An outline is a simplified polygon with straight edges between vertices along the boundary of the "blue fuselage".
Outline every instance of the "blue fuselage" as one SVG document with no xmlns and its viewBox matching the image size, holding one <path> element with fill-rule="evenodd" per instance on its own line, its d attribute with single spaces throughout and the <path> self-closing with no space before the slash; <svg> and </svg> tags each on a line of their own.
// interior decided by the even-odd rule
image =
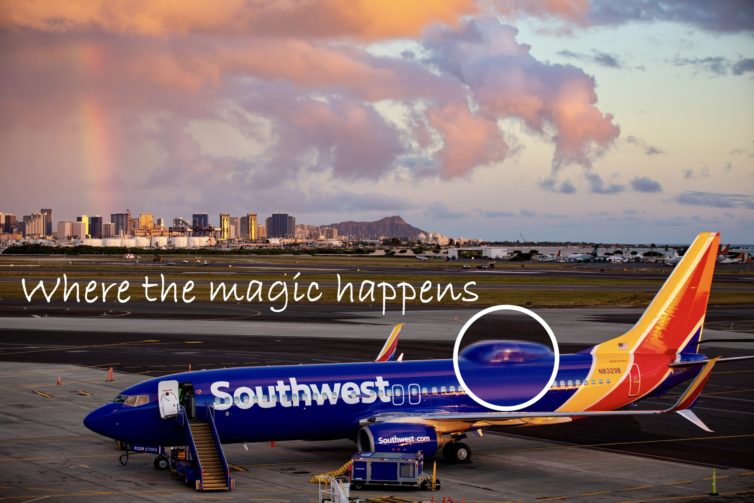
<svg viewBox="0 0 754 503">
<path fill-rule="evenodd" d="M 126 442 L 141 445 L 181 445 L 184 435 L 175 421 L 161 419 L 158 407 L 157 382 L 169 380 L 192 384 L 195 408 L 212 404 L 218 433 L 223 443 L 300 439 L 311 440 L 354 438 L 363 422 L 380 414 L 420 416 L 424 413 L 488 411 L 468 396 L 458 383 L 451 360 L 425 360 L 408 362 L 366 363 L 232 368 L 179 373 L 142 382 L 123 391 L 118 402 L 109 403 L 91 413 L 85 420 L 86 426 L 103 435 Z M 510 403 L 524 402 L 537 394 L 547 382 L 552 370 L 551 362 L 502 364 L 494 369 L 488 392 Z M 585 353 L 562 355 L 555 383 L 541 399 L 525 410 L 532 411 L 555 411 L 571 396 L 587 376 L 592 365 L 592 355 Z M 690 377 L 685 371 L 672 374 L 662 388 L 666 389 Z M 123 402 L 124 396 L 149 396 L 137 407 Z M 601 380 L 591 385 L 610 385 Z M 480 371 L 491 371 L 480 367 Z"/>
</svg>

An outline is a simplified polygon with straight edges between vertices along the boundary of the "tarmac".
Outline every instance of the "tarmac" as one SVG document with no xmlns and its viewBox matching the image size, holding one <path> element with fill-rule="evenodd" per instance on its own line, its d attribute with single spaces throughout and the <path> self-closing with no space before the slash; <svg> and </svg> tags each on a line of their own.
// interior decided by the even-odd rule
<svg viewBox="0 0 754 503">
<path fill-rule="evenodd" d="M 169 472 L 154 470 L 151 455 L 132 455 L 124 467 L 113 442 L 88 431 L 81 422 L 85 414 L 143 376 L 116 372 L 114 382 L 107 382 L 105 369 L 67 365 L 0 362 L 0 374 L 5 390 L 5 406 L 0 411 L 0 501 L 26 502 L 37 501 L 199 501 L 214 500 L 281 502 L 317 502 L 317 486 L 307 483 L 312 475 L 337 468 L 355 451 L 351 442 L 279 442 L 273 447 L 267 444 L 231 445 L 224 446 L 237 487 L 231 493 L 197 493 L 171 477 Z M 353 491 L 351 495 L 374 501 L 393 495 L 406 501 L 449 501 L 471 503 L 488 503 L 502 501 L 653 501 L 720 501 L 707 495 L 712 489 L 713 469 L 707 466 L 675 462 L 608 451 L 601 446 L 581 446 L 555 441 L 529 438 L 503 433 L 493 433 L 480 437 L 472 434 L 468 441 L 474 451 L 472 464 L 450 465 L 438 460 L 437 469 L 442 489 L 436 492 L 397 490 Z M 731 501 L 748 501 L 754 496 L 754 469 L 716 468 L 717 492 Z M 59 376 L 62 384 L 54 384 Z"/>
</svg>

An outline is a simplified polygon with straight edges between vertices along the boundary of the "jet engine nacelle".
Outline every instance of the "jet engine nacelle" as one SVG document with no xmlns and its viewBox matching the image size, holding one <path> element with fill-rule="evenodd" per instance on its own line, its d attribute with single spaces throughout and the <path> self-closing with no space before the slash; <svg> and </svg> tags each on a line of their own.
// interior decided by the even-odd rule
<svg viewBox="0 0 754 503">
<path fill-rule="evenodd" d="M 392 423 L 381 423 L 363 427 L 359 432 L 357 438 L 357 446 L 361 452 L 405 452 L 414 453 L 422 451 L 426 459 L 432 457 L 438 448 L 439 436 L 434 427 L 422 424 Z"/>
</svg>

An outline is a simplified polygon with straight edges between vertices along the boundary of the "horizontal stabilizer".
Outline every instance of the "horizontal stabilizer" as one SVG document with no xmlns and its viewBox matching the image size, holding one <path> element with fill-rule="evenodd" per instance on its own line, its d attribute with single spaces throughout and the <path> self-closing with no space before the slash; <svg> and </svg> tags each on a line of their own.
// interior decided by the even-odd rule
<svg viewBox="0 0 754 503">
<path fill-rule="evenodd" d="M 686 419 L 701 429 L 707 432 L 712 433 L 713 431 L 690 409 L 685 409 L 676 411 L 679 415 Z"/>
</svg>

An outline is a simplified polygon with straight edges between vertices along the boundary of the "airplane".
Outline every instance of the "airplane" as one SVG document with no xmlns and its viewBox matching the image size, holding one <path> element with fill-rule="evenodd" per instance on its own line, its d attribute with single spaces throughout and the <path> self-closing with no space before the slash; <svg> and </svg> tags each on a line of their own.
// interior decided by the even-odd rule
<svg viewBox="0 0 754 503">
<path fill-rule="evenodd" d="M 570 254 L 566 257 L 566 261 L 573 262 L 589 262 L 594 261 L 597 256 L 598 245 L 595 245 L 593 249 L 590 253 L 574 253 Z"/>
<path fill-rule="evenodd" d="M 673 250 L 673 255 L 665 258 L 663 262 L 667 265 L 670 265 L 674 266 L 678 264 L 682 260 L 683 256 L 684 255 L 680 255 L 676 249 Z"/>
<path fill-rule="evenodd" d="M 558 250 L 556 254 L 552 254 L 538 255 L 531 259 L 538 262 L 559 262 L 561 259 L 561 250 Z"/>
<path fill-rule="evenodd" d="M 231 490 L 232 482 L 221 444 L 291 440 L 352 439 L 360 451 L 422 452 L 427 460 L 439 452 L 450 463 L 470 461 L 471 448 L 462 441 L 468 433 L 494 426 L 528 426 L 570 422 L 581 418 L 676 413 L 707 432 L 711 431 L 692 410 L 717 363 L 750 358 L 754 356 L 728 358 L 708 357 L 699 352 L 719 241 L 718 233 L 701 233 L 693 242 L 637 323 L 624 334 L 574 354 L 560 354 L 558 372 L 550 386 L 546 378 L 552 374 L 553 351 L 549 347 L 531 342 L 497 340 L 476 342 L 460 351 L 458 363 L 486 376 L 485 401 L 526 401 L 548 388 L 540 400 L 516 411 L 497 411 L 479 404 L 468 392 L 456 376 L 453 359 L 408 361 L 394 358 L 401 326 L 395 327 L 375 362 L 229 368 L 184 372 L 143 381 L 120 392 L 115 399 L 91 412 L 84 420 L 85 427 L 102 435 L 156 453 L 166 446 L 184 446 L 194 469 L 197 490 Z M 664 409 L 631 407 L 646 398 L 661 395 L 685 381 L 691 381 L 674 404 Z"/>
<path fill-rule="evenodd" d="M 605 261 L 612 263 L 624 263 L 628 262 L 628 258 L 623 255 L 619 254 L 614 254 L 607 257 Z"/>
<path fill-rule="evenodd" d="M 719 253 L 718 256 L 718 263 L 719 263 L 728 258 L 728 257 L 730 245 L 729 243 L 721 248 Z"/>
</svg>

